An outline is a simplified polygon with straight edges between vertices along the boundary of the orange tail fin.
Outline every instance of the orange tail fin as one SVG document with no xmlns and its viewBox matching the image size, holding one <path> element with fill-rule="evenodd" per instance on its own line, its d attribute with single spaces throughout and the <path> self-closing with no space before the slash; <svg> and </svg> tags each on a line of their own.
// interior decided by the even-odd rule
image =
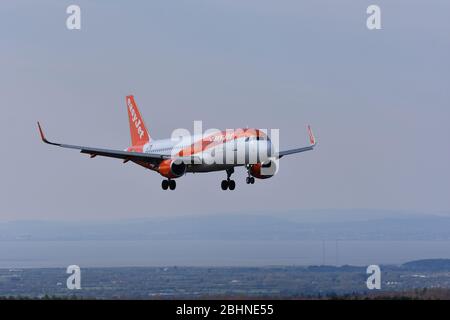
<svg viewBox="0 0 450 320">
<path fill-rule="evenodd" d="M 151 140 L 150 136 L 142 118 L 139 110 L 134 100 L 133 94 L 126 97 L 127 108 L 129 119 L 130 130 L 132 146 L 142 146 Z"/>
</svg>

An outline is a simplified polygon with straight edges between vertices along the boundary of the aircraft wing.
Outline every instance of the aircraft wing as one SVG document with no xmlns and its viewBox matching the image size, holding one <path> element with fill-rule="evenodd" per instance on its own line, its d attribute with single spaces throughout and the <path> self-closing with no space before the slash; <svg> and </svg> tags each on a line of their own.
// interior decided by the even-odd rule
<svg viewBox="0 0 450 320">
<path fill-rule="evenodd" d="M 122 159 L 126 161 L 138 161 L 152 163 L 158 163 L 165 159 L 169 159 L 171 157 L 166 155 L 145 153 L 137 152 L 131 152 L 125 151 L 96 148 L 64 144 L 52 142 L 48 141 L 45 136 L 39 122 L 38 121 L 38 126 L 42 141 L 47 144 L 53 145 L 65 148 L 80 150 L 81 153 L 89 154 L 91 157 L 100 156 L 108 157 L 113 158 Z"/>
<path fill-rule="evenodd" d="M 309 136 L 310 144 L 309 146 L 293 149 L 282 151 L 277 154 L 278 159 L 279 158 L 283 158 L 281 157 L 302 152 L 313 150 L 316 145 L 317 144 L 311 128 L 308 124 L 308 132 Z"/>
</svg>

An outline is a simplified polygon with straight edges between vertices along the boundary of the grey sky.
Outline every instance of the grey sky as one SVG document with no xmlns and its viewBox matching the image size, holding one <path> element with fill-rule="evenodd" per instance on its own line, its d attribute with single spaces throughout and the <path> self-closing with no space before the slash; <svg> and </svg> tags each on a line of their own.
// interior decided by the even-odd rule
<svg viewBox="0 0 450 320">
<path fill-rule="evenodd" d="M 0 173 L 0 220 L 25 219 L 101 219 L 225 212 L 270 211 L 315 208 L 378 208 L 411 210 L 423 212 L 450 211 L 450 153 L 449 148 L 450 90 L 450 3 L 446 1 L 166 1 L 56 1 L 3 1 L 0 5 L 0 92 L 1 99 L 0 138 L 2 149 Z M 176 192 L 161 191 L 159 175 L 132 164 L 123 164 L 117 160 L 101 158 L 92 159 L 75 151 L 53 148 L 40 143 L 35 121 L 41 120 L 49 138 L 61 142 L 122 149 L 129 145 L 129 135 L 124 96 L 133 92 L 153 138 L 169 137 L 174 128 L 192 128 L 194 120 L 202 120 L 207 128 L 255 127 L 280 129 L 282 149 L 307 144 L 306 125 L 311 122 L 320 145 L 315 151 L 282 159 L 279 175 L 247 187 L 243 168 L 236 173 L 236 192 L 223 192 L 219 187 L 225 173 L 189 175 L 179 180 Z M 82 31 L 70 31 L 65 28 L 66 7 L 74 2 L 82 8 Z M 374 2 L 382 8 L 382 31 L 369 31 L 366 27 L 366 7 Z"/>
</svg>

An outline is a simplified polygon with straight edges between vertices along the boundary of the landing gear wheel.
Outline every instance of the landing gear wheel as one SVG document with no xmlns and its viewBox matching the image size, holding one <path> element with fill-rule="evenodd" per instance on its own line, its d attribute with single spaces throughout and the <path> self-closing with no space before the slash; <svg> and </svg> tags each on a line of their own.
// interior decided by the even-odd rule
<svg viewBox="0 0 450 320">
<path fill-rule="evenodd" d="M 228 190 L 226 189 L 233 190 L 234 190 L 236 185 L 234 180 L 229 179 L 234 172 L 234 168 L 230 168 L 226 170 L 227 175 L 227 179 L 222 181 L 221 186 L 222 190 Z"/>
<path fill-rule="evenodd" d="M 163 190 L 167 190 L 169 186 L 169 181 L 167 180 L 163 180 L 161 185 Z"/>
<path fill-rule="evenodd" d="M 228 180 L 224 180 L 221 182 L 221 186 L 222 190 L 227 190 L 229 186 Z"/>
<path fill-rule="evenodd" d="M 176 188 L 176 181 L 174 180 L 169 180 L 169 186 L 170 190 L 175 190 Z"/>
<path fill-rule="evenodd" d="M 254 184 L 255 182 L 255 178 L 253 177 L 247 177 L 246 179 L 246 183 L 249 184 Z"/>
</svg>

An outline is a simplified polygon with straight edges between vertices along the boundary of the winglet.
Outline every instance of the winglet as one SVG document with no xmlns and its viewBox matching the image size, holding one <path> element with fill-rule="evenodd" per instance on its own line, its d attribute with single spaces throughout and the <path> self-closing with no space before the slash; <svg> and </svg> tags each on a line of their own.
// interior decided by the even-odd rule
<svg viewBox="0 0 450 320">
<path fill-rule="evenodd" d="M 313 133 L 310 125 L 308 125 L 308 131 L 310 143 L 311 146 L 315 146 L 316 144 L 316 140 Z"/>
<path fill-rule="evenodd" d="M 37 125 L 38 123 L 38 128 L 40 133 L 41 139 L 44 143 L 54 145 L 58 145 L 58 146 L 61 144 L 54 143 L 47 140 L 45 136 L 41 126 L 38 120 Z"/>
<path fill-rule="evenodd" d="M 44 133 L 39 122 L 39 120 L 37 123 L 41 138 L 41 139 L 43 142 L 48 143 L 48 141 L 45 137 Z"/>
</svg>

